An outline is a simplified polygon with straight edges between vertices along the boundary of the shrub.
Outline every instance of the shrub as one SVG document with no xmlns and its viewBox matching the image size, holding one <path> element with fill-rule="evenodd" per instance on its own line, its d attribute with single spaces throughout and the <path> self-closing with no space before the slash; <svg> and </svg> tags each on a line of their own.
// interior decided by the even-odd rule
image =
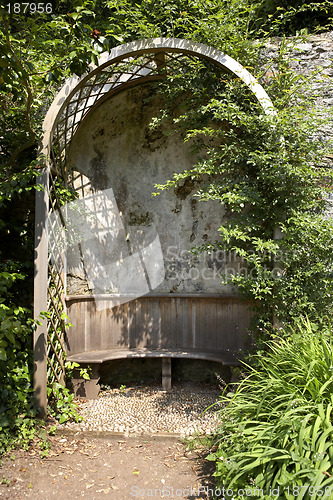
<svg viewBox="0 0 333 500">
<path fill-rule="evenodd" d="M 21 281 L 24 277 L 22 273 L 14 272 L 14 264 L 8 261 L 0 265 L 0 454 L 15 444 L 27 444 L 33 436 L 34 419 L 36 414 L 32 391 L 32 344 L 31 340 L 33 328 L 33 321 L 29 319 L 30 311 L 14 304 L 9 290 L 16 281 Z"/>
<path fill-rule="evenodd" d="M 247 487 L 263 489 L 265 498 L 307 499 L 325 495 L 330 497 L 333 487 L 332 467 L 333 463 L 333 426 L 331 422 L 331 416 L 333 408 L 333 395 L 332 330 L 329 326 L 326 332 L 317 332 L 316 327 L 307 320 L 300 325 L 296 332 L 283 331 L 284 336 L 267 342 L 268 351 L 263 356 L 257 355 L 255 367 L 246 366 L 248 374 L 238 385 L 236 392 L 222 396 L 222 403 L 227 406 L 221 411 L 221 424 L 217 434 L 218 448 L 216 452 L 209 455 L 208 459 L 216 462 L 215 476 L 220 487 L 224 485 L 234 489 Z M 275 496 L 270 493 L 273 488 L 279 489 L 279 494 Z"/>
</svg>

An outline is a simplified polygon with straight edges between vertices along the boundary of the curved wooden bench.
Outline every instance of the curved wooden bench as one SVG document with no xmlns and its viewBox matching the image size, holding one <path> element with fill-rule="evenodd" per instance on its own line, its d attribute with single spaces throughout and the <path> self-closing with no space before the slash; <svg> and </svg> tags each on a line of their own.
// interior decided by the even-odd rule
<svg viewBox="0 0 333 500">
<path fill-rule="evenodd" d="M 171 362 L 172 358 L 182 358 L 215 361 L 227 366 L 235 366 L 240 364 L 241 356 L 229 351 L 199 350 L 192 349 L 188 350 L 174 349 L 175 350 L 159 349 L 136 349 L 121 349 L 93 351 L 81 353 L 67 357 L 67 361 L 78 363 L 83 367 L 87 366 L 91 367 L 91 375 L 88 381 L 78 377 L 72 379 L 75 395 L 81 397 L 85 397 L 89 399 L 94 399 L 98 397 L 100 388 L 99 381 L 100 379 L 99 368 L 102 363 L 118 359 L 145 358 L 153 357 L 154 358 L 161 358 L 162 362 L 162 386 L 163 390 L 170 390 L 172 377 Z"/>
<path fill-rule="evenodd" d="M 116 298 L 104 295 L 97 298 L 102 301 L 103 307 L 97 307 L 93 296 L 71 296 L 66 298 L 68 314 L 73 325 L 67 332 L 67 361 L 78 363 L 82 366 L 92 366 L 91 381 L 85 381 L 76 376 L 73 380 L 76 395 L 91 398 L 97 398 L 99 390 L 99 367 L 104 362 L 127 358 L 162 358 L 162 385 L 164 390 L 171 389 L 171 358 L 183 358 L 209 360 L 230 366 L 240 365 L 239 359 L 242 352 L 246 351 L 249 338 L 247 332 L 251 314 L 248 309 L 249 303 L 240 302 L 238 297 L 214 294 L 150 294 L 119 305 Z"/>
</svg>

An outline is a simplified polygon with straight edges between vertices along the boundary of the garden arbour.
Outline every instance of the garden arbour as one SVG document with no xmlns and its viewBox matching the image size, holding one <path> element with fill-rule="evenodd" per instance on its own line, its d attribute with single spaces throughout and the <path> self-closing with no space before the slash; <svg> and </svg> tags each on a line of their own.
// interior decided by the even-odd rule
<svg viewBox="0 0 333 500">
<path fill-rule="evenodd" d="M 157 356 L 163 358 L 164 381 L 167 387 L 170 381 L 172 357 L 190 357 L 213 360 L 232 365 L 237 362 L 237 353 L 245 347 L 245 332 L 249 317 L 245 304 L 240 304 L 236 296 L 203 291 L 199 293 L 171 293 L 165 289 L 125 303 L 119 304 L 119 294 L 67 295 L 67 258 L 62 243 L 61 235 L 66 229 L 65 209 L 58 193 L 58 185 L 73 189 L 79 198 L 85 199 L 90 180 L 79 166 L 70 167 L 72 145 L 98 108 L 132 89 L 165 79 L 168 75 L 179 72 L 186 74 L 197 61 L 203 61 L 222 72 L 227 72 L 242 80 L 256 97 L 266 114 L 274 114 L 273 106 L 267 94 L 250 73 L 236 61 L 216 49 L 198 43 L 179 39 L 159 38 L 132 42 L 115 48 L 108 54 L 102 54 L 97 65 L 86 75 L 69 79 L 55 98 L 44 120 L 43 154 L 46 160 L 46 165 L 38 181 L 43 187 L 36 195 L 36 239 L 34 317 L 39 318 L 45 312 L 35 331 L 34 346 L 34 386 L 37 403 L 42 413 L 46 414 L 47 396 L 47 384 L 64 383 L 66 352 L 69 360 L 97 366 L 102 362 L 123 357 L 136 357 Z M 101 313 L 96 306 L 97 300 L 101 301 L 104 311 L 115 311 L 110 321 L 110 313 Z M 66 332 L 65 314 L 68 314 L 73 326 Z M 96 385 L 98 376 L 93 369 L 92 386 Z M 96 335 L 96 324 L 104 325 Z M 90 319 L 83 324 L 80 320 L 83 316 Z M 99 341 L 91 341 L 95 334 Z M 120 323 L 123 331 L 117 333 Z M 83 338 L 90 339 L 81 345 Z M 58 217 L 49 217 L 56 212 Z"/>
</svg>

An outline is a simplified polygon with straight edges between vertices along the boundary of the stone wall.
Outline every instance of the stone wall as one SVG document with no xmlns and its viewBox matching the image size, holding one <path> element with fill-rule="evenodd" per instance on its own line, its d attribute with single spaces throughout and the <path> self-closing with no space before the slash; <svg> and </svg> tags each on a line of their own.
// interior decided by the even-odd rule
<svg viewBox="0 0 333 500">
<path fill-rule="evenodd" d="M 304 75 L 311 78 L 311 83 L 310 88 L 305 91 L 305 95 L 314 100 L 316 108 L 322 116 L 328 118 L 328 122 L 324 124 L 316 131 L 316 138 L 324 142 L 329 141 L 333 146 L 333 32 L 329 32 L 318 35 L 313 35 L 300 38 L 291 37 L 287 41 L 286 46 L 291 68 L 299 75 Z M 263 51 L 263 57 L 269 59 L 270 65 L 268 70 L 261 83 L 265 86 L 265 82 L 269 76 L 273 71 L 277 71 L 277 65 L 275 62 L 278 56 L 278 51 L 283 41 L 282 38 L 273 38 L 265 47 Z M 328 154 L 324 160 L 323 166 L 333 169 L 333 154 Z M 329 195 L 330 202 L 328 215 L 333 217 L 333 194 Z"/>
<path fill-rule="evenodd" d="M 311 91 L 315 98 L 316 106 L 319 111 L 324 115 L 332 117 L 333 107 L 333 32 L 328 32 L 323 34 L 304 37 L 302 39 L 292 37 L 287 40 L 288 55 L 290 59 L 290 67 L 299 75 L 310 76 L 312 80 Z M 278 50 L 282 42 L 282 38 L 273 38 L 265 47 L 263 51 L 263 56 L 272 62 L 268 72 L 276 71 L 278 66 L 274 62 L 277 58 L 278 54 Z M 323 141 L 328 140 L 333 140 L 333 130 L 332 123 L 326 125 L 323 129 L 318 131 L 318 133 Z M 329 156 L 327 160 L 333 167 L 333 156 Z M 265 87 L 265 76 L 262 83 Z"/>
</svg>

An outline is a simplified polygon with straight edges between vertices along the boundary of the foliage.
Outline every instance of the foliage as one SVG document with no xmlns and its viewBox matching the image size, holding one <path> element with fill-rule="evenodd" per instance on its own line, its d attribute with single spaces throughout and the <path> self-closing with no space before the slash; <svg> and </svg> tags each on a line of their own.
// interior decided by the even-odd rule
<svg viewBox="0 0 333 500">
<path fill-rule="evenodd" d="M 332 442 L 333 430 L 331 414 L 333 409 L 333 371 L 332 330 L 330 324 L 319 331 L 308 320 L 299 324 L 298 328 L 281 330 L 280 336 L 267 343 L 268 351 L 265 356 L 258 355 L 256 367 L 246 366 L 247 375 L 239 384 L 235 392 L 222 396 L 221 403 L 225 406 L 221 411 L 221 423 L 218 435 L 218 450 L 207 458 L 217 463 L 215 475 L 219 485 L 227 485 L 234 489 L 241 488 L 260 488 L 266 494 L 260 498 L 308 499 L 332 490 L 333 450 Z M 275 496 L 269 495 L 270 488 L 279 488 L 280 494 Z"/>
<path fill-rule="evenodd" d="M 86 21 L 88 15 L 93 22 L 94 13 L 88 9 L 89 2 L 79 2 L 73 13 L 63 15 L 50 14 L 29 15 L 9 13 L 6 8 L 1 8 L 2 26 L 0 42 L 0 83 L 3 93 L 0 110 L 0 121 L 4 124 L 2 142 L 2 159 L 6 166 L 13 166 L 15 162 L 23 162 L 28 164 L 31 159 L 31 150 L 35 149 L 41 130 L 41 122 L 47 106 L 50 102 L 57 84 L 74 73 L 80 75 L 88 69 L 89 62 L 97 62 L 98 55 L 104 48 L 89 36 L 93 29 Z"/>
<path fill-rule="evenodd" d="M 90 380 L 90 376 L 92 371 L 91 365 L 87 368 L 81 368 L 79 363 L 66 361 L 65 365 L 66 373 L 66 378 L 70 379 L 73 378 L 75 369 L 76 370 L 78 370 L 79 376 L 81 378 L 85 380 Z"/>
<path fill-rule="evenodd" d="M 333 16 L 333 2 L 330 0 L 314 0 L 309 2 L 308 0 L 295 0 L 291 3 L 286 0 L 264 0 L 257 3 L 255 13 L 255 27 L 262 32 L 269 32 L 271 36 L 278 35 L 294 35 L 301 32 L 305 32 L 324 31 L 332 28 Z"/>
<path fill-rule="evenodd" d="M 157 190 L 176 189 L 185 184 L 192 187 L 192 194 L 202 201 L 212 200 L 225 206 L 226 214 L 219 231 L 220 237 L 193 250 L 198 252 L 230 251 L 238 257 L 237 267 L 226 268 L 224 283 L 236 284 L 241 295 L 254 303 L 260 322 L 266 326 L 277 319 L 291 321 L 306 313 L 313 318 L 331 312 L 333 291 L 333 256 L 331 250 L 333 243 L 333 222 L 326 216 L 328 195 L 332 190 L 332 171 L 325 166 L 323 158 L 331 148 L 331 144 L 323 142 L 317 131 L 323 126 L 324 119 L 316 115 L 305 77 L 297 77 L 289 68 L 283 41 L 276 63 L 276 73 L 269 82 L 269 88 L 277 113 L 264 115 L 261 107 L 247 89 L 231 77 L 215 74 L 204 65 L 194 68 L 189 78 L 180 76 L 160 85 L 160 92 L 166 103 L 159 118 L 155 118 L 152 128 L 167 120 L 170 127 L 179 132 L 191 143 L 196 153 L 204 151 L 191 169 L 177 174 L 163 185 L 157 185 Z M 176 107 L 180 112 L 175 118 L 173 110 L 182 95 L 182 104 Z M 208 74 L 209 78 L 203 78 L 201 74 Z"/>
<path fill-rule="evenodd" d="M 13 303 L 11 299 L 10 290 L 14 283 L 23 279 L 24 275 L 16 271 L 13 263 L 8 261 L 0 265 L 0 384 L 1 388 L 0 395 L 0 454 L 17 441 L 21 444 L 28 443 L 33 434 L 33 421 L 35 414 L 31 380 L 31 342 L 32 322 L 29 318 L 29 312 L 24 308 Z"/>
<path fill-rule="evenodd" d="M 14 446 L 28 447 L 33 440 L 40 437 L 39 426 L 36 422 L 36 410 L 32 385 L 33 364 L 32 359 L 32 335 L 34 328 L 34 321 L 30 318 L 31 314 L 29 309 L 16 305 L 17 297 L 10 291 L 25 278 L 25 274 L 17 272 L 18 262 L 7 261 L 0 265 L 0 405 L 0 455 Z M 79 419 L 76 406 L 73 402 L 74 396 L 66 389 L 56 384 L 49 391 L 49 397 L 50 413 L 56 417 L 61 423 L 70 419 Z"/>
<path fill-rule="evenodd" d="M 74 73 L 80 76 L 98 59 L 99 54 L 123 42 L 154 36 L 179 37 L 205 43 L 228 53 L 255 72 L 260 63 L 257 38 L 270 32 L 278 35 L 286 28 L 292 31 L 303 28 L 303 12 L 315 12 L 324 5 L 317 22 L 329 23 L 331 2 L 296 2 L 293 7 L 286 7 L 282 1 L 214 0 L 144 0 L 140 3 L 133 0 L 54 0 L 52 14 L 8 14 L 7 2 L 1 1 L 0 62 L 0 126 L 1 132 L 0 165 L 0 257 L 3 262 L 0 270 L 1 314 L 0 349 L 0 374 L 3 435 L 29 436 L 34 412 L 31 391 L 31 339 L 33 327 L 31 316 L 33 260 L 34 181 L 45 161 L 37 153 L 42 131 L 42 120 L 59 86 Z M 320 215 L 324 189 L 317 184 L 321 177 L 316 153 L 322 149 L 311 135 L 315 122 L 311 118 L 305 127 L 290 98 L 297 88 L 290 73 L 281 67 L 270 84 L 270 92 L 280 113 L 273 121 L 262 115 L 261 109 L 242 85 L 227 75 L 222 78 L 203 63 L 184 79 L 178 78 L 159 87 L 169 107 L 182 95 L 190 112 L 180 108 L 177 116 L 169 116 L 174 127 L 196 146 L 207 145 L 207 137 L 213 146 L 193 169 L 174 181 L 194 180 L 200 190 L 198 194 L 202 200 L 212 198 L 226 205 L 232 217 L 221 231 L 221 238 L 210 248 L 230 246 L 254 270 L 252 281 L 234 277 L 244 294 L 263 301 L 268 320 L 279 313 L 293 317 L 307 309 L 317 312 L 319 304 L 326 308 L 331 281 L 327 271 L 331 265 L 330 254 L 326 250 L 331 241 L 331 228 Z M 50 394 L 56 413 L 70 417 L 71 397 L 56 386 Z M 283 279 L 275 280 L 269 275 L 263 278 L 260 274 L 262 266 L 272 273 L 272 262 L 283 253 Z M 287 235 L 281 242 L 272 237 L 277 225 Z M 299 237 L 304 239 L 306 252 L 298 248 Z"/>
<path fill-rule="evenodd" d="M 253 45 L 249 40 L 251 36 L 250 27 L 255 9 L 255 3 L 244 0 L 215 0 L 211 1 L 199 0 L 194 1 L 184 0 L 162 0 L 158 2 L 151 0 L 144 0 L 139 3 L 132 0 L 108 0 L 107 4 L 110 10 L 110 17 L 109 22 L 112 27 L 106 30 L 106 35 L 117 33 L 117 38 L 124 42 L 135 39 L 155 37 L 172 37 L 189 39 L 216 47 L 232 56 L 237 54 L 239 60 L 245 61 L 247 56 L 249 61 L 255 53 Z"/>
<path fill-rule="evenodd" d="M 74 72 L 81 74 L 103 49 L 90 35 L 93 28 L 86 23 L 88 14 L 93 22 L 93 12 L 88 10 L 90 2 L 79 2 L 72 11 L 71 1 L 68 5 L 58 1 L 53 16 L 30 14 L 24 15 L 8 14 L 7 2 L 1 2 L 0 59 L 0 86 L 1 90 L 0 107 L 1 139 L 0 160 L 0 258 L 2 262 L 0 270 L 0 360 L 1 452 L 16 443 L 29 443 L 35 433 L 36 423 L 35 419 L 36 413 L 32 391 L 32 345 L 33 323 L 31 315 L 34 245 L 34 197 L 35 181 L 44 160 L 37 156 L 37 148 L 42 132 L 42 118 L 60 82 Z M 67 418 L 76 414 L 68 394 L 63 394 L 57 411 L 63 411 Z M 58 387 L 56 394 L 61 395 Z"/>
<path fill-rule="evenodd" d="M 74 400 L 74 394 L 70 392 L 67 388 L 60 384 L 55 381 L 52 385 L 47 388 L 48 402 L 48 410 L 50 414 L 56 418 L 59 422 L 61 424 L 69 420 L 74 420 L 78 423 L 81 419 L 81 418 L 77 410 L 77 406 Z"/>
</svg>

